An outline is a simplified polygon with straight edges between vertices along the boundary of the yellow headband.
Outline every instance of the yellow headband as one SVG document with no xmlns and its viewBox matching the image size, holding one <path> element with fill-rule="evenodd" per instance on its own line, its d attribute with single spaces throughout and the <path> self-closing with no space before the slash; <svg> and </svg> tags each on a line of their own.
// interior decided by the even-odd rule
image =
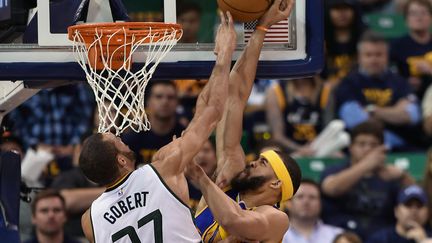
<svg viewBox="0 0 432 243">
<path fill-rule="evenodd" d="M 268 161 L 276 175 L 278 179 L 282 181 L 282 193 L 281 202 L 288 201 L 286 200 L 290 199 L 293 195 L 294 190 L 291 177 L 289 173 L 282 160 L 276 152 L 272 150 L 269 150 L 259 154 L 263 157 Z"/>
</svg>

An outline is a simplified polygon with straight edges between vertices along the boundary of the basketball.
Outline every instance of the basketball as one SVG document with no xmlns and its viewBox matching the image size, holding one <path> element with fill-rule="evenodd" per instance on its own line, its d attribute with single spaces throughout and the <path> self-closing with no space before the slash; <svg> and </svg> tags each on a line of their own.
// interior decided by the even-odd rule
<svg viewBox="0 0 432 243">
<path fill-rule="evenodd" d="M 271 5 L 273 2 L 273 0 L 217 0 L 218 5 L 220 9 L 224 12 L 229 11 L 232 15 L 234 20 L 242 22 L 247 22 L 255 20 L 261 17 Z"/>
</svg>

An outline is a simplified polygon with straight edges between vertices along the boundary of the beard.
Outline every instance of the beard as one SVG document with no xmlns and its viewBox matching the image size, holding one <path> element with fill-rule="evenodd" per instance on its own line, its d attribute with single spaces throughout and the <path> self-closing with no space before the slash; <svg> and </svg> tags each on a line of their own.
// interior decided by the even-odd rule
<svg viewBox="0 0 432 243">
<path fill-rule="evenodd" d="M 251 191 L 255 190 L 261 187 L 264 183 L 268 181 L 268 177 L 262 176 L 249 177 L 250 173 L 250 168 L 246 166 L 246 169 L 242 172 L 232 179 L 231 183 L 231 187 L 236 191 L 238 192 Z M 244 171 L 245 175 L 246 176 L 241 176 Z"/>
</svg>

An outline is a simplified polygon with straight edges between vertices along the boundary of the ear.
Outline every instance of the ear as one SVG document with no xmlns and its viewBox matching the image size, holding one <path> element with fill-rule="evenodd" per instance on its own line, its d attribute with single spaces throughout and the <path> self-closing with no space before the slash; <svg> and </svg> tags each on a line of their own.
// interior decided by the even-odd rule
<svg viewBox="0 0 432 243">
<path fill-rule="evenodd" d="M 36 222 L 35 216 L 33 213 L 31 216 L 31 223 L 34 225 Z"/>
<path fill-rule="evenodd" d="M 117 159 L 117 163 L 120 165 L 118 166 L 125 167 L 127 165 L 127 161 L 126 157 L 119 153 L 119 155 L 118 153 L 116 157 Z"/>
<path fill-rule="evenodd" d="M 278 189 L 281 188 L 282 184 L 282 181 L 278 179 L 276 179 L 272 181 L 270 185 L 270 187 L 274 189 Z"/>
</svg>

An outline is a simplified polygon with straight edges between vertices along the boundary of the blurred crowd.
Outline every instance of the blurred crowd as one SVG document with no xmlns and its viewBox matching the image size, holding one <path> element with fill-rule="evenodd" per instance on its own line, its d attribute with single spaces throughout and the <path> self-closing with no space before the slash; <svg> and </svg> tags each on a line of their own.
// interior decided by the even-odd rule
<svg viewBox="0 0 432 243">
<path fill-rule="evenodd" d="M 256 80 L 245 115 L 242 145 L 251 160 L 267 147 L 289 152 L 294 158 L 313 157 L 318 153 L 312 143 L 332 120 L 341 120 L 351 137 L 346 147 L 327 155 L 339 159 L 341 163 L 326 167 L 318 181 L 305 177 L 295 197 L 284 206 L 290 217 L 290 227 L 283 242 L 427 242 L 432 235 L 432 151 L 427 151 L 432 141 L 432 0 L 325 0 L 325 66 L 322 72 L 313 77 L 287 80 Z M 16 151 L 22 157 L 22 179 L 25 186 L 46 188 L 33 199 L 31 204 L 21 203 L 21 238 L 29 242 L 77 242 L 83 235 L 80 225 L 80 216 L 104 190 L 84 177 L 78 167 L 78 158 L 81 142 L 97 128 L 98 117 L 92 92 L 85 83 L 42 90 L 8 115 L 4 122 L 0 143 L 0 151 Z M 157 150 L 171 141 L 175 135 L 179 137 L 193 116 L 196 99 L 207 80 L 152 80 L 146 91 L 146 109 L 151 125 L 151 131 L 136 133 L 130 130 L 122 134 L 123 141 L 136 153 L 138 164 L 149 163 Z M 184 30 L 182 43 L 197 43 L 202 10 L 198 4 L 185 1 L 178 8 L 177 17 Z M 393 152 L 402 152 L 426 154 L 424 177 L 417 181 L 406 171 L 386 162 L 386 157 Z M 216 169 L 215 141 L 211 137 L 194 159 L 212 177 Z M 395 28 L 403 29 L 399 35 L 387 35 L 373 26 L 373 20 L 378 18 L 378 24 L 386 25 L 388 20 L 403 19 Z M 190 185 L 191 207 L 195 208 L 201 196 L 199 191 Z"/>
</svg>

